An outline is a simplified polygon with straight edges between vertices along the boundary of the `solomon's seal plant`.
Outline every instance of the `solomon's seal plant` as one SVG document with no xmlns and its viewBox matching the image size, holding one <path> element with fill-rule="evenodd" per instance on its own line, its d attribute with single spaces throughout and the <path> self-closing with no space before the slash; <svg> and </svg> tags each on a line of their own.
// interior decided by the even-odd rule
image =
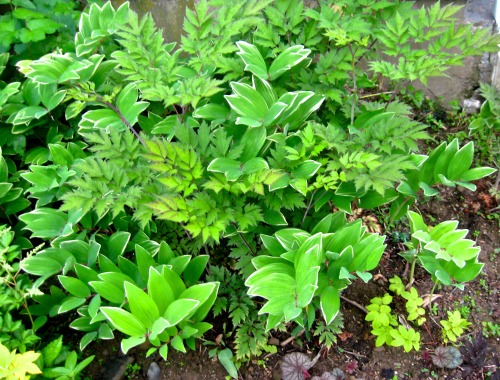
<svg viewBox="0 0 500 380">
<path fill-rule="evenodd" d="M 340 305 L 340 292 L 350 284 L 353 279 L 360 278 L 366 281 L 372 278 L 368 271 L 376 268 L 384 249 L 384 238 L 376 234 L 367 233 L 360 220 L 347 224 L 344 213 L 340 212 L 326 217 L 312 229 L 312 233 L 297 229 L 282 229 L 271 236 L 262 234 L 261 238 L 267 252 L 253 259 L 252 262 L 256 270 L 246 281 L 249 295 L 264 297 L 268 302 L 260 309 L 259 314 L 267 314 L 267 329 L 275 328 L 279 323 L 293 321 L 310 328 L 315 318 L 315 309 L 319 307 L 326 323 L 330 324 L 339 313 Z"/>
</svg>

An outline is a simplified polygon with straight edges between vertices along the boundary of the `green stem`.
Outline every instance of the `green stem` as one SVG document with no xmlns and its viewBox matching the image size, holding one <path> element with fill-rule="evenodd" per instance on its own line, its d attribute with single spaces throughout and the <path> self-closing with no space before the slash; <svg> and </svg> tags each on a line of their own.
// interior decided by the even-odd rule
<svg viewBox="0 0 500 380">
<path fill-rule="evenodd" d="M 129 129 L 138 139 L 141 143 L 141 144 L 147 148 L 147 146 L 144 140 L 123 115 L 118 108 L 111 103 L 103 100 L 100 101 L 109 108 L 113 110 L 118 115 L 120 119 Z"/>
<path fill-rule="evenodd" d="M 431 290 L 429 298 L 429 302 L 428 306 L 429 310 L 431 310 L 431 306 L 433 298 L 433 295 L 436 288 L 439 282 L 439 280 L 436 280 L 436 281 L 433 286 Z"/>
<path fill-rule="evenodd" d="M 414 273 L 416 265 L 417 260 L 417 256 L 415 256 L 411 264 L 410 272 L 407 287 L 406 285 L 406 289 L 409 289 L 412 285 L 414 281 Z"/>
<path fill-rule="evenodd" d="M 355 53 L 353 50 L 351 45 L 348 45 L 351 55 L 352 76 L 353 82 L 353 92 L 351 100 L 351 121 L 350 125 L 354 125 L 355 111 L 355 105 L 357 98 L 357 94 L 358 90 L 357 85 L 356 64 L 355 57 Z"/>
<path fill-rule="evenodd" d="M 315 189 L 311 196 L 310 200 L 306 208 L 306 210 L 302 219 L 302 224 L 304 223 L 307 215 L 309 211 L 313 205 L 314 196 L 318 190 L 319 189 Z"/>
<path fill-rule="evenodd" d="M 235 228 L 239 236 L 247 248 L 254 257 L 255 255 L 255 254 L 250 246 L 242 234 L 238 231 L 237 226 L 235 223 L 232 223 L 232 224 Z"/>
</svg>

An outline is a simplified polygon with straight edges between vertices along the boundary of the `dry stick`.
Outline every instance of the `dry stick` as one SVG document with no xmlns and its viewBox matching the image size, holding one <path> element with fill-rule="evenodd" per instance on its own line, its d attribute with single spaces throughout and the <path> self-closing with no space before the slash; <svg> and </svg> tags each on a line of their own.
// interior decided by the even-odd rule
<svg viewBox="0 0 500 380">
<path fill-rule="evenodd" d="M 368 314 L 368 310 L 360 304 L 345 297 L 341 295 L 340 294 L 340 298 L 349 303 L 355 306 L 361 310 L 365 313 Z"/>
<path fill-rule="evenodd" d="M 357 357 L 367 358 L 368 357 L 360 354 L 359 354 L 349 351 L 342 349 L 342 353 L 346 353 Z"/>
<path fill-rule="evenodd" d="M 283 347 L 287 345 L 291 342 L 296 338 L 300 337 L 305 331 L 305 329 L 303 329 L 295 336 L 291 336 L 279 344 Z"/>
</svg>

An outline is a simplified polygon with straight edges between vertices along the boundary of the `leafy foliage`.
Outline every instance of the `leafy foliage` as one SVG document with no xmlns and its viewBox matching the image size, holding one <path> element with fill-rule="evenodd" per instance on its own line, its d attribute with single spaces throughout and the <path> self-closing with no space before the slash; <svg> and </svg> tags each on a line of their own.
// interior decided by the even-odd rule
<svg viewBox="0 0 500 380">
<path fill-rule="evenodd" d="M 12 342 L 24 351 L 45 318 L 77 310 L 70 327 L 82 331 L 81 350 L 96 339 L 112 339 L 116 328 L 128 337 L 122 340 L 123 352 L 148 340 L 164 359 L 170 348 L 183 351 L 212 326 L 204 321 L 213 304 L 215 317 L 227 313 L 233 324 L 235 355 L 227 348 L 216 354 L 235 375 L 231 360 L 240 361 L 277 349 L 268 344 L 267 331 L 292 321 L 318 336 L 321 343 L 331 346 L 341 325 L 340 294 L 357 277 L 368 282 L 384 251 L 384 237 L 368 232 L 361 219 L 346 221 L 355 208 L 371 209 L 390 204 L 390 220 L 401 218 L 421 195 L 435 196 L 439 185 L 476 188 L 472 182 L 493 173 L 493 168 L 472 168 L 474 144 L 443 143 L 426 155 L 419 155 L 419 142 L 429 138 L 425 125 L 415 121 L 399 92 L 411 82 L 445 74 L 447 66 L 460 64 L 466 56 L 496 50 L 499 39 L 471 26 L 455 26 L 453 16 L 459 8 L 449 5 L 415 9 L 408 2 L 367 0 L 356 2 L 340 0 L 334 6 L 323 0 L 314 8 L 306 8 L 302 0 L 201 1 L 187 11 L 181 45 L 165 44 L 150 15 L 139 19 L 126 2 L 116 10 L 111 3 L 93 4 L 82 14 L 73 40 L 62 25 L 76 26 L 66 15 L 76 4 L 57 0 L 12 2 L 12 11 L 1 18 L 0 34 L 7 53 L 0 54 L 0 74 L 7 79 L 16 63 L 19 74 L 0 83 L 0 209 L 19 236 L 15 242 L 9 230 L 1 227 L 2 286 L 8 288 L 0 306 L 8 311 L 1 327 L 18 334 Z M 406 258 L 422 264 L 435 279 L 446 284 L 469 281 L 482 270 L 477 258 L 479 251 L 452 222 L 443 222 L 432 229 L 410 211 L 413 241 Z M 419 333 L 398 323 L 390 312 L 390 296 L 373 302 L 368 315 L 378 333 L 376 345 L 387 343 L 409 350 L 419 348 Z M 63 343 L 54 340 L 43 352 L 48 377 L 75 376 L 91 359 L 78 364 L 74 351 L 56 363 Z M 423 323 L 421 297 L 394 279 L 391 290 L 405 299 L 409 322 Z M 483 131 L 495 116 L 495 95 L 490 90 L 481 120 L 470 128 Z M 22 328 L 10 313 L 22 303 L 34 317 L 33 331 Z M 31 246 L 21 235 L 24 230 L 47 245 L 22 257 L 21 250 Z M 385 77 L 389 82 L 386 94 L 376 94 Z M 31 52 L 26 44 L 48 37 Z M 251 296 L 266 299 L 260 311 Z M 33 286 L 19 270 L 38 278 Z M 210 260 L 209 277 L 199 283 Z M 35 303 L 25 304 L 27 296 L 34 296 Z M 18 288 L 8 287 L 15 276 Z M 315 320 L 320 310 L 324 321 Z M 45 294 L 37 293 L 43 282 Z"/>
<path fill-rule="evenodd" d="M 413 269 L 417 261 L 430 273 L 434 282 L 440 282 L 446 285 L 451 285 L 453 280 L 461 283 L 470 281 L 476 277 L 481 271 L 483 264 L 478 263 L 479 247 L 474 247 L 474 241 L 464 238 L 469 230 L 457 230 L 458 221 L 445 221 L 432 228 L 427 226 L 420 215 L 411 211 L 408 213 L 412 237 L 410 245 L 411 250 L 402 256 L 411 261 Z"/>
<path fill-rule="evenodd" d="M 0 377 L 8 379 L 22 379 L 26 378 L 27 374 L 40 374 L 41 372 L 39 368 L 33 362 L 37 359 L 40 354 L 33 351 L 29 351 L 22 354 L 16 354 L 15 349 L 11 352 L 3 345 L 0 342 Z"/>
<path fill-rule="evenodd" d="M 264 297 L 267 301 L 258 313 L 269 315 L 267 329 L 273 328 L 281 322 L 295 321 L 309 327 L 313 321 L 309 320 L 305 309 L 313 302 L 319 303 L 325 322 L 329 325 L 338 314 L 340 306 L 340 297 L 339 292 L 350 284 L 352 280 L 357 278 L 354 274 L 368 282 L 372 275 L 366 272 L 376 267 L 384 249 L 383 238 L 375 234 L 369 234 L 359 221 L 347 224 L 343 213 L 335 213 L 325 218 L 313 229 L 314 235 L 299 229 L 282 229 L 273 236 L 264 235 L 260 237 L 268 251 L 268 255 L 261 255 L 251 260 L 256 270 L 244 283 L 249 287 L 248 295 Z"/>
<path fill-rule="evenodd" d="M 455 342 L 471 324 L 470 322 L 463 318 L 458 310 L 452 312 L 448 311 L 448 320 L 441 320 L 440 323 L 443 327 L 442 334 L 443 339 L 445 343 L 450 341 Z"/>
</svg>

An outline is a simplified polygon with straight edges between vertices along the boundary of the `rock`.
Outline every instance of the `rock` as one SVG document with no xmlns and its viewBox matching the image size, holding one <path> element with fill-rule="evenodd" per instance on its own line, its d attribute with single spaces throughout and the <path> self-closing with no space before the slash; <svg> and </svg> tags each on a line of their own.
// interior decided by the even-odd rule
<svg viewBox="0 0 500 380">
<path fill-rule="evenodd" d="M 103 367 L 104 369 L 99 379 L 114 380 L 119 380 L 123 378 L 127 368 L 129 364 L 133 363 L 134 359 L 132 357 L 124 355 L 125 356 L 117 356 L 107 361 Z"/>
<path fill-rule="evenodd" d="M 159 366 L 156 362 L 152 362 L 149 367 L 147 371 L 147 379 L 150 380 L 161 380 L 161 370 Z"/>
<path fill-rule="evenodd" d="M 463 102 L 463 108 L 466 114 L 473 114 L 479 112 L 479 111 L 481 107 L 481 103 L 479 100 L 473 99 L 465 99 Z"/>
<path fill-rule="evenodd" d="M 279 346 L 280 342 L 277 338 L 273 337 L 271 337 L 268 342 L 269 345 L 278 346 Z"/>
</svg>

